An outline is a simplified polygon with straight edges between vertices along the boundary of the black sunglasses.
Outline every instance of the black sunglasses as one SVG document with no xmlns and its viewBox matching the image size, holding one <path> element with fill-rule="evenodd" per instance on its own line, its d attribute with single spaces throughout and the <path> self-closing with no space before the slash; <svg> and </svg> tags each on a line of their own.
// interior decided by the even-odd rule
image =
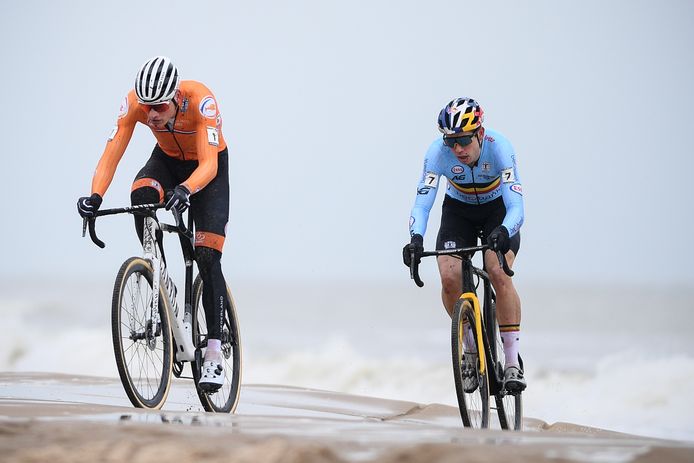
<svg viewBox="0 0 694 463">
<path fill-rule="evenodd" d="M 467 136 L 451 137 L 449 138 L 443 137 L 444 144 L 450 148 L 455 148 L 453 147 L 457 144 L 463 147 L 468 145 L 471 143 L 477 132 L 476 131 L 472 134 Z"/>
</svg>

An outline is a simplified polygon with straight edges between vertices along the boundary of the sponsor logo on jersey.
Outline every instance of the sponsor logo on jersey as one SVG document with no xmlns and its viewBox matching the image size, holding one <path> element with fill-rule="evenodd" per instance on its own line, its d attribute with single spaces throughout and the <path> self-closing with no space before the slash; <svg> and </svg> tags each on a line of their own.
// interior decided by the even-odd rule
<svg viewBox="0 0 694 463">
<path fill-rule="evenodd" d="M 203 98 L 200 104 L 199 109 L 201 114 L 206 118 L 215 119 L 217 115 L 217 106 L 216 102 L 213 97 L 210 95 Z"/>
<path fill-rule="evenodd" d="M 485 172 L 489 172 L 491 169 L 491 164 L 488 162 L 483 162 L 482 165 L 482 170 Z"/>
<path fill-rule="evenodd" d="M 493 143 L 494 141 L 495 143 L 495 139 L 492 137 L 488 135 L 485 135 L 484 139 L 489 141 Z"/>
<path fill-rule="evenodd" d="M 461 175 L 456 175 L 452 177 L 452 180 L 459 181 L 461 181 L 465 179 L 466 175 L 464 173 Z"/>
<path fill-rule="evenodd" d="M 521 184 L 518 183 L 514 183 L 516 184 L 511 185 L 510 189 L 515 192 L 521 195 L 523 194 L 522 192 L 522 188 Z"/>
<path fill-rule="evenodd" d="M 455 174 L 459 174 L 464 172 L 464 168 L 462 166 L 458 165 L 455 166 L 451 168 L 451 172 Z"/>
<path fill-rule="evenodd" d="M 421 195 L 425 195 L 429 193 L 431 189 L 431 187 L 425 187 L 427 186 L 420 188 L 417 190 L 417 194 Z"/>
<path fill-rule="evenodd" d="M 118 119 L 122 118 L 126 116 L 129 109 L 128 98 L 126 95 L 122 101 L 119 110 Z"/>
<path fill-rule="evenodd" d="M 184 98 L 183 102 L 181 104 L 180 109 L 181 113 L 186 113 L 187 110 L 189 105 L 189 100 L 188 98 Z"/>
<path fill-rule="evenodd" d="M 454 249 L 458 246 L 456 246 L 456 241 L 445 241 L 443 245 L 444 249 Z"/>
</svg>

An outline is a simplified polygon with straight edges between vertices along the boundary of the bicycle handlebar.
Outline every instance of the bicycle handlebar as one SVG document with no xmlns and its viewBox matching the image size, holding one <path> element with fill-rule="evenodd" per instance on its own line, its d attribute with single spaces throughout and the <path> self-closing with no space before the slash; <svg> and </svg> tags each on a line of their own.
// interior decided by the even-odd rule
<svg viewBox="0 0 694 463">
<path fill-rule="evenodd" d="M 466 255 L 472 256 L 475 252 L 489 249 L 489 245 L 483 245 L 474 247 L 429 251 L 425 251 L 416 259 L 414 249 L 410 253 L 411 262 L 410 269 L 410 276 L 418 287 L 423 287 L 424 283 L 420 278 L 418 270 L 421 257 L 451 255 L 463 256 Z M 510 277 L 514 276 L 514 272 L 509 267 L 504 255 L 501 251 L 495 251 L 500 265 L 506 274 Z"/>
<path fill-rule="evenodd" d="M 152 204 L 137 205 L 127 207 L 99 210 L 94 213 L 93 217 L 84 217 L 82 235 L 84 238 L 87 227 L 88 227 L 91 240 L 100 248 L 105 248 L 105 243 L 96 236 L 95 225 L 96 217 L 125 213 L 155 216 L 154 212 L 165 207 L 165 203 L 154 203 Z M 176 224 L 173 228 L 176 232 L 181 234 L 192 240 L 193 233 L 185 225 L 182 218 L 182 214 L 177 211 L 174 207 L 171 211 L 174 217 Z"/>
</svg>

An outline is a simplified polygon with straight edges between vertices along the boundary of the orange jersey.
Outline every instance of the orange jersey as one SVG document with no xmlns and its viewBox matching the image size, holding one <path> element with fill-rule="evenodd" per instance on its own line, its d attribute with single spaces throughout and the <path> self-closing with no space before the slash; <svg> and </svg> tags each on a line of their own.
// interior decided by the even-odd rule
<svg viewBox="0 0 694 463">
<path fill-rule="evenodd" d="M 180 160 L 198 160 L 198 166 L 183 184 L 193 193 L 205 187 L 217 174 L 217 154 L 226 148 L 226 143 L 222 134 L 222 120 L 215 97 L 204 84 L 194 81 L 181 81 L 179 88 L 180 94 L 179 105 L 173 125 L 173 131 L 167 128 L 159 129 L 149 126 L 157 140 L 158 144 L 167 155 Z M 113 178 L 116 168 L 126 149 L 137 122 L 147 125 L 147 114 L 136 98 L 135 91 L 131 90 L 122 102 L 116 126 L 112 130 L 104 151 L 98 164 L 92 182 L 92 193 L 98 193 L 103 197 Z"/>
</svg>

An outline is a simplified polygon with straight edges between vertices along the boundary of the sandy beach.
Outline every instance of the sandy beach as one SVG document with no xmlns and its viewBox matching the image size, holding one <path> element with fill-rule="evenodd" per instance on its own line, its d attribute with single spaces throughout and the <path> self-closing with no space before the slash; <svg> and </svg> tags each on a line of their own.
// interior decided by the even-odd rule
<svg viewBox="0 0 694 463">
<path fill-rule="evenodd" d="M 549 423 L 526 417 L 523 432 L 463 429 L 455 407 L 437 404 L 422 404 L 277 385 L 244 385 L 238 409 L 234 415 L 215 415 L 202 411 L 189 379 L 175 380 L 164 408 L 158 411 L 139 410 L 130 406 L 118 379 L 50 373 L 1 373 L 0 381 L 0 460 L 7 462 L 147 462 L 151 461 L 208 462 L 404 462 L 429 461 L 503 462 L 574 461 L 597 462 L 694 462 L 694 443 L 649 438 L 619 433 L 567 423 Z"/>
</svg>

